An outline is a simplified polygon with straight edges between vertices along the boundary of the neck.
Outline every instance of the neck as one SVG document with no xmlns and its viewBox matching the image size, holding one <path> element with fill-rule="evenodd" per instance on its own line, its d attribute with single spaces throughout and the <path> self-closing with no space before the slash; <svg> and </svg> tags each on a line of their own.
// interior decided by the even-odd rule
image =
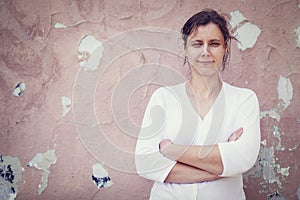
<svg viewBox="0 0 300 200">
<path fill-rule="evenodd" d="M 194 92 L 198 98 L 206 98 L 210 97 L 217 96 L 221 88 L 222 84 L 222 83 L 217 72 L 215 75 L 207 77 L 207 76 L 192 75 L 192 76 L 189 82 Z"/>
</svg>

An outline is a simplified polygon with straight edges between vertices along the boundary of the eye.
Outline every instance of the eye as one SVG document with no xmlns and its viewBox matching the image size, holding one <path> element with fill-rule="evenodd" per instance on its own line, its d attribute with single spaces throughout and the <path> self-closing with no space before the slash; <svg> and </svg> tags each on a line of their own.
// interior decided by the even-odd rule
<svg viewBox="0 0 300 200">
<path fill-rule="evenodd" d="M 196 48 L 202 47 L 200 46 L 203 44 L 198 43 L 193 43 L 190 45 Z"/>
<path fill-rule="evenodd" d="M 215 47 L 221 46 L 220 45 L 220 43 L 218 42 L 214 42 L 210 43 L 210 46 Z"/>
</svg>

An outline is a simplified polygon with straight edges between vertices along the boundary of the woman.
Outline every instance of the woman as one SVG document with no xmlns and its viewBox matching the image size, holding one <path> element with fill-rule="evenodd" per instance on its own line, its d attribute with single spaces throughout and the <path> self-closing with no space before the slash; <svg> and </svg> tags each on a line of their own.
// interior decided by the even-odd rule
<svg viewBox="0 0 300 200">
<path fill-rule="evenodd" d="M 220 73 L 224 68 L 230 53 L 230 42 L 233 37 L 229 33 L 226 20 L 214 10 L 207 9 L 200 12 L 191 17 L 182 28 L 182 37 L 184 42 L 185 62 L 190 67 L 191 77 L 187 82 L 173 86 L 160 88 L 155 91 L 150 100 L 146 109 L 136 148 L 136 166 L 138 174 L 148 179 L 155 181 L 149 198 L 154 200 L 189 199 L 199 199 L 203 200 L 218 199 L 240 200 L 245 198 L 243 187 L 242 174 L 251 168 L 254 164 L 258 155 L 260 144 L 259 106 L 257 98 L 254 92 L 248 89 L 231 86 L 220 79 Z"/>
</svg>

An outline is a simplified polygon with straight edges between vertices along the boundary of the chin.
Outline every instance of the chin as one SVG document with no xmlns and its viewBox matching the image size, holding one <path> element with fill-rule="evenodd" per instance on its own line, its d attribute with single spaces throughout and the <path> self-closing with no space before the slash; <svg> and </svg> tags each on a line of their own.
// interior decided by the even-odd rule
<svg viewBox="0 0 300 200">
<path fill-rule="evenodd" d="M 202 67 L 199 70 L 199 68 L 192 71 L 192 73 L 195 73 L 201 76 L 212 77 L 218 75 L 219 75 L 219 70 L 215 69 L 217 68 L 205 67 L 206 68 Z"/>
</svg>

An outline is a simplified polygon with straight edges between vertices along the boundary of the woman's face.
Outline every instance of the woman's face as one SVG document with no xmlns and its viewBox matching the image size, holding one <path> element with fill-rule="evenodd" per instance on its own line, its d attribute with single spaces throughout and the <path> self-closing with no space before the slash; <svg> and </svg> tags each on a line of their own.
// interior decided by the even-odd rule
<svg viewBox="0 0 300 200">
<path fill-rule="evenodd" d="M 191 67 L 192 73 L 196 73 L 203 76 L 209 76 L 218 73 L 222 67 L 222 62 L 224 54 L 226 49 L 223 35 L 221 31 L 217 25 L 213 23 L 211 23 L 204 26 L 200 26 L 195 29 L 195 31 L 188 36 L 187 41 L 185 48 L 185 54 Z"/>
</svg>

